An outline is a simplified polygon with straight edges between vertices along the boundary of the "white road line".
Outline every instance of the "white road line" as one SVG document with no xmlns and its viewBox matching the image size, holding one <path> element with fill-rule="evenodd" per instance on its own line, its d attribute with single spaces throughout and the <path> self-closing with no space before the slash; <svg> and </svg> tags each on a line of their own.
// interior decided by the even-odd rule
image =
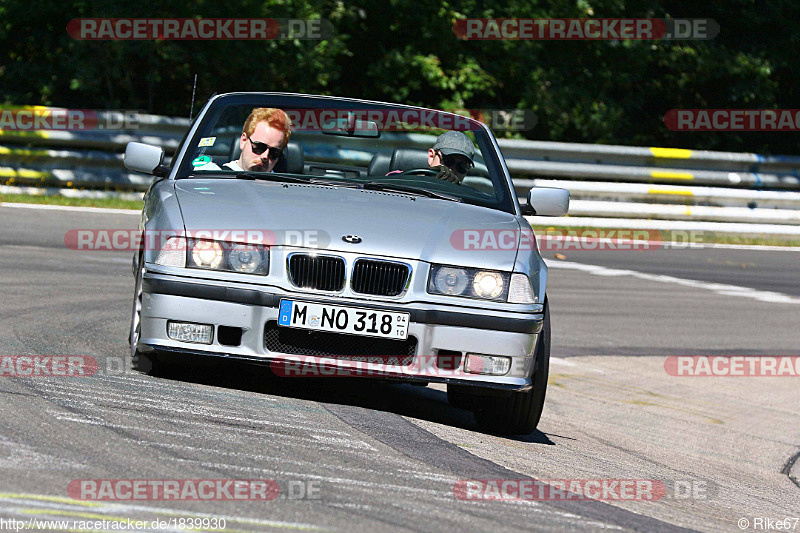
<svg viewBox="0 0 800 533">
<path fill-rule="evenodd" d="M 317 451 L 328 451 L 336 453 L 345 453 L 354 455 L 364 461 L 374 461 L 374 455 L 358 449 L 343 448 L 339 448 L 318 444 L 307 444 L 299 442 L 293 442 L 289 445 L 293 448 L 297 447 L 311 449 Z M 133 440 L 131 442 L 147 446 L 156 445 L 167 446 L 167 443 L 156 442 L 142 438 L 143 439 Z M 208 438 L 216 440 L 225 440 L 224 436 L 214 437 L 212 436 Z M 217 453 L 217 449 L 199 448 L 199 449 Z"/>
<path fill-rule="evenodd" d="M 70 211 L 75 212 L 104 213 L 108 214 L 141 215 L 141 211 L 137 210 L 123 209 L 103 208 L 55 205 L 41 204 L 11 203 L 4 202 L 0 203 L 0 207 L 34 209 Z"/>
<path fill-rule="evenodd" d="M 598 276 L 609 277 L 615 277 L 628 276 L 649 281 L 668 283 L 711 291 L 721 295 L 744 297 L 763 302 L 795 305 L 800 304 L 800 298 L 780 293 L 768 291 L 763 291 L 746 287 L 687 279 L 664 275 L 651 274 L 625 269 L 617 269 L 580 263 L 560 261 L 547 261 L 547 267 L 575 270 Z"/>
<path fill-rule="evenodd" d="M 270 397 L 260 393 L 257 397 L 249 394 L 245 391 L 236 391 L 242 393 L 226 392 L 218 389 L 204 388 L 196 388 L 185 386 L 181 383 L 170 381 L 159 381 L 138 379 L 120 375 L 105 374 L 99 379 L 108 379 L 121 381 L 135 387 L 146 387 L 154 389 L 162 393 L 169 392 L 177 394 L 191 393 L 205 398 L 228 397 L 240 401 L 246 401 L 251 402 L 255 400 L 266 402 L 280 402 L 277 398 Z M 298 416 L 302 417 L 303 415 L 292 413 L 287 413 L 288 416 Z M 214 387 L 209 385 L 203 385 L 203 387 Z M 170 388 L 165 390 L 165 386 Z"/>
<path fill-rule="evenodd" d="M 572 234 L 549 234 L 540 230 L 536 230 L 537 243 L 540 252 L 552 252 L 590 250 L 604 249 L 604 244 L 613 241 L 613 247 L 609 244 L 608 249 L 630 250 L 634 251 L 660 249 L 664 250 L 709 249 L 715 248 L 754 251 L 783 251 L 796 252 L 800 251 L 800 247 L 794 246 L 727 244 L 708 242 L 641 240 L 635 240 L 627 238 L 588 236 L 584 234 L 595 230 L 588 229 L 584 230 L 572 230 Z M 558 246 L 550 244 L 551 242 L 564 244 Z"/>
<path fill-rule="evenodd" d="M 47 392 L 69 396 L 76 396 L 82 399 L 103 400 L 111 400 L 111 396 L 131 402 L 145 402 L 160 406 L 166 402 L 174 402 L 178 405 L 179 398 L 173 398 L 159 397 L 157 398 L 140 396 L 135 394 L 121 394 L 99 389 L 96 387 L 83 386 L 76 384 L 70 383 L 67 390 L 51 384 L 40 384 L 41 388 Z M 71 391 L 81 392 L 81 394 L 77 394 Z M 185 401 L 179 405 L 187 405 Z"/>
<path fill-rule="evenodd" d="M 212 469 L 227 469 L 268 474 L 276 477 L 288 479 L 315 479 L 352 487 L 388 489 L 391 496 L 391 491 L 402 491 L 440 498 L 452 501 L 454 497 L 452 491 L 443 491 L 410 486 L 399 485 L 367 481 L 349 478 L 327 476 L 307 473 L 308 472 L 295 472 L 266 468 L 253 467 L 221 463 L 208 462 L 174 457 L 167 458 L 173 461 L 200 465 Z"/>
<path fill-rule="evenodd" d="M 175 432 L 147 427 L 132 426 L 112 423 L 98 417 L 89 417 L 69 416 L 53 411 L 46 412 L 58 420 L 67 421 L 117 429 L 135 430 L 140 431 L 187 437 L 194 437 L 213 438 L 217 440 L 230 440 L 231 432 L 237 436 L 257 435 L 262 437 L 270 434 L 265 431 L 245 428 L 232 428 L 223 435 L 204 435 L 200 432 L 190 433 Z M 307 442 L 306 447 L 317 449 L 325 448 L 335 450 L 349 449 L 361 452 L 378 450 L 365 442 L 347 439 L 340 439 L 312 434 L 308 436 L 280 434 L 281 439 L 293 440 Z M 187 425 L 198 425 L 208 430 L 208 425 L 197 422 Z M 319 444 L 320 442 L 334 446 L 324 446 Z M 299 445 L 293 442 L 292 446 Z M 170 422 L 174 424 L 175 420 Z"/>
<path fill-rule="evenodd" d="M 124 396 L 105 391 L 101 392 L 96 390 L 83 391 L 79 394 L 44 386 L 47 393 L 61 396 L 74 397 L 81 403 L 91 402 L 120 404 L 129 409 L 131 402 L 142 403 L 147 407 L 163 410 L 168 413 L 183 414 L 191 414 L 211 419 L 226 420 L 279 427 L 345 436 L 351 436 L 347 432 L 315 427 L 290 424 L 261 419 L 235 417 L 213 412 L 223 409 L 198 406 L 191 406 L 195 409 L 186 409 L 181 407 L 185 402 L 179 404 L 171 399 L 153 398 L 143 398 L 136 396 Z M 126 411 L 126 416 L 163 420 L 163 416 L 151 415 Z M 180 422 L 198 424 L 204 424 L 204 422 L 180 420 Z M 64 399 L 65 398 L 42 396 L 48 400 Z M 110 398 L 114 396 L 121 399 Z M 94 394 L 101 394 L 99 397 Z"/>
<path fill-rule="evenodd" d="M 143 379 L 130 375 L 110 374 L 102 375 L 102 379 L 107 379 L 125 382 L 133 386 L 144 386 L 163 390 L 165 385 L 169 385 L 174 390 L 183 392 L 185 391 L 189 391 L 197 393 L 207 393 L 209 392 L 188 386 L 183 383 L 170 380 Z"/>
<path fill-rule="evenodd" d="M 453 483 L 457 482 L 461 478 L 451 475 L 439 474 L 431 472 L 419 472 L 415 470 L 399 469 L 398 472 L 405 474 L 410 476 L 437 482 Z"/>
<path fill-rule="evenodd" d="M 711 222 L 651 219 L 570 216 L 557 219 L 546 217 L 527 216 L 526 220 L 531 224 L 538 227 L 547 227 L 556 226 L 619 229 L 629 229 L 671 231 L 704 231 L 724 233 L 781 235 L 795 236 L 800 234 L 800 230 L 796 225 L 786 224 L 764 224 L 725 222 Z M 636 204 L 629 203 L 624 205 L 631 206 Z"/>
<path fill-rule="evenodd" d="M 81 258 L 82 261 L 88 261 L 108 263 L 114 263 L 119 264 L 130 265 L 132 260 L 128 258 L 110 257 L 106 257 L 99 255 L 90 256 L 82 253 Z"/>
<path fill-rule="evenodd" d="M 205 426 L 209 423 L 217 421 L 222 422 L 227 420 L 231 421 L 305 431 L 343 436 L 350 436 L 350 433 L 322 428 L 281 423 L 268 420 L 225 416 L 199 410 L 190 410 L 167 406 L 157 403 L 149 403 L 143 406 L 160 410 L 168 414 L 174 414 L 178 417 L 182 414 L 189 414 L 206 417 L 206 421 L 197 421 L 178 418 L 173 422 L 189 425 L 196 425 Z M 165 415 L 149 415 L 145 413 L 134 412 L 130 411 L 130 401 L 124 400 L 117 400 L 109 398 L 88 396 L 84 394 L 74 394 L 63 392 L 54 392 L 53 394 L 76 397 L 75 402 L 84 405 L 96 407 L 100 403 L 121 405 L 121 409 L 126 409 L 124 416 L 129 417 L 159 420 L 165 420 Z M 43 396 L 44 399 L 51 401 L 55 400 L 70 401 L 68 398 Z M 259 431 L 252 428 L 234 428 L 255 431 Z M 112 410 L 118 408 L 109 406 Z"/>
<path fill-rule="evenodd" d="M 308 466 L 309 462 L 289 459 L 285 457 L 229 451 L 179 444 L 152 442 L 147 442 L 148 446 L 160 447 L 172 449 L 177 449 L 200 453 L 207 453 L 217 456 L 228 456 L 234 458 L 241 458 L 260 462 L 294 464 L 300 466 Z M 401 469 L 394 471 L 386 469 L 378 470 L 366 468 L 359 468 L 358 472 L 396 476 L 402 479 L 415 478 L 430 481 L 441 482 L 453 484 L 459 480 L 457 476 L 437 474 L 428 472 L 418 472 L 413 470 Z M 337 464 L 315 463 L 315 467 L 333 470 L 343 470 L 349 472 L 353 472 L 353 466 L 348 464 L 343 465 Z M 411 466 L 411 462 L 403 460 L 402 456 L 398 458 L 388 458 L 396 461 L 403 466 Z"/>
<path fill-rule="evenodd" d="M 364 441 L 331 437 L 323 435 L 316 435 L 312 434 L 311 437 L 317 441 L 325 444 L 343 446 L 351 448 L 366 449 L 377 452 L 377 449 Z"/>
<path fill-rule="evenodd" d="M 141 431 L 149 433 L 157 433 L 161 434 L 185 437 L 190 437 L 194 435 L 188 433 L 176 432 L 151 428 L 114 424 L 101 420 L 76 417 L 72 417 L 61 415 L 54 415 L 57 420 L 73 422 L 110 428 L 115 429 L 121 429 Z"/>
<path fill-rule="evenodd" d="M 129 384 L 136 387 L 150 387 L 162 393 L 166 392 L 164 387 L 170 387 L 166 391 L 178 394 L 191 393 L 200 396 L 203 401 L 224 397 L 237 401 L 254 408 L 281 408 L 283 416 L 290 417 L 306 421 L 307 417 L 302 411 L 324 412 L 322 408 L 299 405 L 289 407 L 284 400 L 269 396 L 265 393 L 251 393 L 247 391 L 226 392 L 218 388 L 214 390 L 213 385 L 203 385 L 204 389 L 178 386 L 173 380 L 165 382 L 124 377 L 119 375 L 109 375 L 103 375 L 101 379 L 108 379 L 125 381 L 134 381 L 141 384 Z M 277 405 L 256 405 L 261 402 L 267 403 L 271 402 Z"/>
<path fill-rule="evenodd" d="M 171 381 L 161 382 L 163 381 L 144 380 L 117 375 L 105 374 L 99 379 L 107 379 L 123 382 L 131 386 L 140 388 L 143 387 L 154 389 L 160 393 L 170 392 L 179 395 L 187 393 L 195 394 L 205 399 L 224 396 L 239 400 L 273 402 L 278 402 L 278 399 L 265 395 L 253 396 L 247 395 L 246 391 L 237 391 L 244 394 L 239 394 L 204 388 L 193 388 L 177 382 Z"/>
<path fill-rule="evenodd" d="M 708 248 L 731 249 L 740 250 L 765 251 L 781 251 L 800 252 L 800 247 L 792 246 L 782 246 L 760 245 L 723 244 L 708 243 L 705 247 Z"/>
</svg>

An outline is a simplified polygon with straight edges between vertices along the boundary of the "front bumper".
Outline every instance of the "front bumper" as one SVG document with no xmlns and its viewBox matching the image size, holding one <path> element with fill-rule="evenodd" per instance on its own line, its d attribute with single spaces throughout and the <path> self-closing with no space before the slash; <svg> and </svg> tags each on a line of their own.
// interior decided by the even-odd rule
<svg viewBox="0 0 800 533">
<path fill-rule="evenodd" d="M 453 383 L 507 390 L 528 390 L 531 385 L 534 347 L 543 322 L 543 314 L 494 311 L 489 315 L 485 309 L 463 308 L 422 303 L 375 302 L 313 294 L 303 294 L 302 299 L 338 305 L 347 305 L 410 313 L 408 335 L 416 340 L 416 346 L 408 364 L 373 365 L 375 359 L 332 357 L 307 358 L 302 354 L 271 351 L 266 347 L 265 332 L 267 325 L 278 320 L 280 298 L 299 298 L 298 294 L 282 293 L 279 289 L 269 291 L 261 287 L 233 287 L 218 283 L 147 272 L 143 279 L 141 333 L 138 347 L 141 352 L 168 352 L 221 357 L 275 365 L 286 365 L 283 369 L 297 369 L 299 364 L 312 364 L 320 375 L 352 375 L 355 368 L 358 375 L 413 381 Z M 167 321 L 213 324 L 215 334 L 211 345 L 189 343 L 173 340 L 167 336 Z M 465 353 L 511 357 L 510 371 L 502 376 L 467 373 L 464 369 Z M 241 330 L 241 341 L 234 345 L 220 343 L 217 331 L 220 326 Z M 449 364 L 439 366 L 445 353 Z M 314 375 L 308 374 L 289 372 L 285 375 Z"/>
</svg>

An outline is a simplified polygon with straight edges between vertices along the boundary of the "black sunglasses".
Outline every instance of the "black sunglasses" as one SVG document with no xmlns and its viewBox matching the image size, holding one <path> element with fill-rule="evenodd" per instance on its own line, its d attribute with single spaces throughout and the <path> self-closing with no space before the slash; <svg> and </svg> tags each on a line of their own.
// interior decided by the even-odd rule
<svg viewBox="0 0 800 533">
<path fill-rule="evenodd" d="M 272 147 L 265 143 L 257 141 L 253 141 L 248 135 L 247 137 L 251 144 L 252 148 L 252 152 L 257 155 L 260 155 L 269 149 L 268 158 L 272 160 L 276 160 L 282 156 L 282 149 L 276 147 Z"/>
<path fill-rule="evenodd" d="M 465 162 L 457 157 L 459 156 L 441 154 L 443 153 L 437 150 L 441 161 L 445 166 L 452 169 L 461 174 L 466 174 L 473 165 L 471 162 Z"/>
</svg>

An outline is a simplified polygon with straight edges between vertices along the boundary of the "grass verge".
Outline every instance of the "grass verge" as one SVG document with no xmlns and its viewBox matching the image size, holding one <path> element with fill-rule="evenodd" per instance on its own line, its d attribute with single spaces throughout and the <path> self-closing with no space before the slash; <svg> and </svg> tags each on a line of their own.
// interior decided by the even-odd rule
<svg viewBox="0 0 800 533">
<path fill-rule="evenodd" d="M 0 203 L 4 202 L 9 203 L 21 203 L 55 205 L 85 207 L 92 207 L 122 209 L 131 209 L 139 211 L 142 209 L 142 201 L 138 200 L 130 200 L 113 197 L 103 198 L 77 198 L 58 195 L 49 195 L 45 196 L 20 194 L 6 194 L 0 193 Z"/>
</svg>

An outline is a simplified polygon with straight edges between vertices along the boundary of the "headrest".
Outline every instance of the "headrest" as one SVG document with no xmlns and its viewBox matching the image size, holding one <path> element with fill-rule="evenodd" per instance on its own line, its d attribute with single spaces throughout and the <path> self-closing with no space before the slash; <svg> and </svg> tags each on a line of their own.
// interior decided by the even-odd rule
<svg viewBox="0 0 800 533">
<path fill-rule="evenodd" d="M 421 168 L 428 168 L 428 150 L 408 149 L 395 149 L 393 153 L 390 165 L 390 170 L 404 170 L 402 171 Z"/>
<path fill-rule="evenodd" d="M 304 174 L 304 154 L 302 146 L 296 142 L 289 142 L 283 152 L 283 156 L 279 159 L 274 168 L 275 172 L 283 172 L 295 174 Z"/>
<path fill-rule="evenodd" d="M 375 176 L 384 176 L 390 171 L 391 156 L 389 154 L 381 153 L 376 153 L 371 160 L 368 169 L 368 175 Z"/>
</svg>

